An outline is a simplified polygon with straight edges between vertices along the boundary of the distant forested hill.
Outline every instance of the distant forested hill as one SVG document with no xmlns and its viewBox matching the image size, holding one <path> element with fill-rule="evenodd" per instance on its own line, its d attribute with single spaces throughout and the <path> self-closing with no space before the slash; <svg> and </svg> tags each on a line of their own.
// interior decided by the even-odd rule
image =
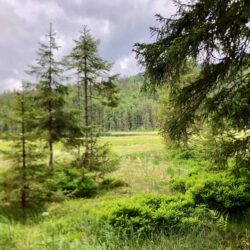
<svg viewBox="0 0 250 250">
<path fill-rule="evenodd" d="M 98 124 L 102 124 L 104 131 L 121 131 L 144 130 L 153 130 L 157 128 L 157 123 L 156 119 L 157 111 L 157 96 L 151 96 L 142 92 L 141 88 L 143 81 L 143 77 L 140 73 L 138 75 L 126 78 L 120 79 L 117 84 L 120 90 L 120 101 L 118 107 L 112 108 L 108 107 L 104 107 L 104 108 L 97 104 L 95 107 L 95 118 Z"/>
<path fill-rule="evenodd" d="M 12 130 L 13 132 L 16 129 L 14 125 L 10 125 L 9 121 L 9 117 L 11 117 L 10 111 L 15 101 L 14 94 L 13 92 L 5 92 L 0 94 L 0 132 Z"/>
<path fill-rule="evenodd" d="M 118 106 L 114 108 L 108 107 L 103 107 L 100 102 L 100 100 L 94 100 L 93 107 L 94 124 L 97 124 L 101 126 L 101 130 L 106 132 L 109 131 L 122 131 L 145 130 L 153 130 L 157 128 L 157 102 L 158 96 L 156 95 L 153 96 L 142 92 L 141 88 L 143 81 L 143 76 L 140 74 L 134 76 L 125 78 L 120 78 L 117 83 L 118 87 L 120 90 L 120 100 Z M 8 108 L 14 101 L 14 97 L 13 93 L 9 92 L 0 94 L 0 113 L 2 114 L 0 120 L 0 131 L 5 131 L 9 129 L 16 129 L 14 128 L 10 128 L 4 120 L 2 115 L 8 113 L 10 109 Z M 68 102 L 69 107 L 74 106 L 74 101 L 76 94 L 76 87 L 71 87 L 71 91 L 70 96 Z"/>
</svg>

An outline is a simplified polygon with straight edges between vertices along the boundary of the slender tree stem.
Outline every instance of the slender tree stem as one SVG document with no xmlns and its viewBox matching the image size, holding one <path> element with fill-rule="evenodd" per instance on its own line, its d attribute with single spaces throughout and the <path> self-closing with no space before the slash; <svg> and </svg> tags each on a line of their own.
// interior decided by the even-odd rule
<svg viewBox="0 0 250 250">
<path fill-rule="evenodd" d="M 24 118 L 25 112 L 24 101 L 24 97 L 22 96 L 21 106 L 22 124 L 21 122 L 22 135 L 21 139 L 22 143 L 22 180 L 21 197 L 21 206 L 22 208 L 26 208 L 27 206 L 26 184 L 26 146 L 25 129 L 25 116 Z"/>
<path fill-rule="evenodd" d="M 53 170 L 53 146 L 52 129 L 53 129 L 52 122 L 53 122 L 52 115 L 52 107 L 51 96 L 50 97 L 48 103 L 49 121 L 48 132 L 49 136 L 48 134 L 49 154 L 49 169 L 52 170 Z M 51 95 L 52 91 L 52 25 L 50 22 L 50 30 L 49 35 L 50 43 L 50 47 L 49 66 L 49 83 L 48 81 L 49 94 Z"/>
<path fill-rule="evenodd" d="M 79 112 L 82 110 L 81 109 L 81 97 L 80 99 L 81 93 L 81 87 L 79 78 L 79 74 L 78 73 L 77 88 L 77 104 Z M 78 158 L 80 162 L 81 160 L 81 142 L 79 142 L 78 145 Z M 79 113 L 79 121 L 81 121 L 81 114 Z"/>
<path fill-rule="evenodd" d="M 87 59 L 85 56 L 84 61 L 84 65 L 85 69 L 84 76 L 84 92 L 85 98 L 84 102 L 85 115 L 84 117 L 85 121 L 85 125 L 87 128 L 88 130 L 89 122 L 89 113 L 88 104 L 89 106 L 88 97 L 88 87 L 87 70 Z M 89 134 L 87 131 L 85 134 L 85 161 L 88 161 L 89 155 L 89 141 L 88 143 L 89 138 Z"/>
</svg>

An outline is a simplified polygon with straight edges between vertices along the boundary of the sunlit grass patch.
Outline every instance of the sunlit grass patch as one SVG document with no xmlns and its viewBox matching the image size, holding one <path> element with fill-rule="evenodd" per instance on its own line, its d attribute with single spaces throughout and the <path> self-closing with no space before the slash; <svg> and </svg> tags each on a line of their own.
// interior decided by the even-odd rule
<svg viewBox="0 0 250 250">
<path fill-rule="evenodd" d="M 103 142 L 107 142 L 111 144 L 113 151 L 124 156 L 124 155 L 139 152 L 148 152 L 146 153 L 155 152 L 161 150 L 165 148 L 163 141 L 163 140 L 160 136 L 156 134 L 156 135 L 131 136 L 111 137 L 102 137 Z"/>
</svg>

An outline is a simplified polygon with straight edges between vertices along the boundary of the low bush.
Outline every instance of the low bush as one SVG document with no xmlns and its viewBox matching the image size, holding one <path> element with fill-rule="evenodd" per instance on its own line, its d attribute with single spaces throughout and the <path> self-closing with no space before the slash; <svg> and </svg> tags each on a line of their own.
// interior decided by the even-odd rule
<svg viewBox="0 0 250 250">
<path fill-rule="evenodd" d="M 170 180 L 169 185 L 171 191 L 175 191 L 179 192 L 183 194 L 186 192 L 186 178 L 182 177 L 175 177 Z"/>
<path fill-rule="evenodd" d="M 73 168 L 63 168 L 62 170 L 58 170 L 55 176 L 54 184 L 53 184 L 55 191 L 61 191 L 66 195 L 72 197 L 90 197 L 96 194 L 98 186 L 95 180 L 93 175 L 88 174 L 85 170 Z"/>
<path fill-rule="evenodd" d="M 109 144 L 98 145 L 96 141 L 92 146 L 92 148 L 93 152 L 92 152 L 87 161 L 83 156 L 82 158 L 78 164 L 78 165 L 87 170 L 91 172 L 98 172 L 102 174 L 104 177 L 104 174 L 112 172 L 116 170 L 118 170 L 117 169 L 119 165 L 120 157 L 111 151 L 110 146 Z"/>
<path fill-rule="evenodd" d="M 199 173 L 197 169 L 196 170 L 192 169 L 192 171 L 188 176 L 184 178 L 178 177 L 172 178 L 169 183 L 170 188 L 172 191 L 176 191 L 191 197 L 196 204 L 201 204 L 205 205 L 210 209 L 214 210 L 220 215 L 227 215 L 232 218 L 234 216 L 242 215 L 249 209 L 250 205 L 250 183 L 245 177 L 237 178 L 233 176 L 226 172 L 218 172 L 210 173 L 202 171 Z"/>
<path fill-rule="evenodd" d="M 179 233 L 191 227 L 197 229 L 204 224 L 204 218 L 213 220 L 213 214 L 203 206 L 198 206 L 190 199 L 182 195 L 178 195 L 169 197 L 156 195 L 148 195 L 146 196 L 142 196 L 124 199 L 120 202 L 111 204 L 110 207 L 106 208 L 107 213 L 104 217 L 104 219 L 109 221 L 110 225 L 121 235 L 131 235 L 137 234 L 141 236 L 149 235 L 153 233 L 162 232 L 166 234 Z"/>
<path fill-rule="evenodd" d="M 123 180 L 119 179 L 111 178 L 104 178 L 100 184 L 100 187 L 106 189 L 111 189 L 121 187 L 128 187 L 129 185 L 128 183 Z"/>
<path fill-rule="evenodd" d="M 208 174 L 202 177 L 198 176 L 194 178 L 187 178 L 187 184 L 186 182 L 187 191 L 192 197 L 195 203 L 200 204 L 207 204 L 208 208 L 216 210 L 220 214 L 225 214 L 231 217 L 239 213 L 243 214 L 250 206 L 250 185 L 249 181 L 243 178 L 236 178 L 232 176 L 225 173 L 217 173 L 215 174 Z"/>
</svg>

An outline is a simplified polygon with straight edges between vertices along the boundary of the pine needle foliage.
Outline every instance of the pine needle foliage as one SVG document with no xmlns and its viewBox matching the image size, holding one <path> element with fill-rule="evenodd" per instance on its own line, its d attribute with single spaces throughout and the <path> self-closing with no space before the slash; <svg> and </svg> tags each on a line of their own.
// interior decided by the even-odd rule
<svg viewBox="0 0 250 250">
<path fill-rule="evenodd" d="M 250 9 L 249 1 L 241 0 L 200 0 L 196 1 L 175 1 L 177 9 L 176 14 L 169 18 L 165 18 L 157 14 L 157 18 L 162 27 L 150 29 L 156 37 L 156 41 L 150 44 L 142 43 L 137 43 L 134 50 L 140 63 L 146 68 L 146 78 L 145 87 L 150 90 L 166 84 L 170 90 L 170 96 L 175 109 L 182 112 L 176 112 L 175 116 L 171 118 L 168 131 L 173 138 L 181 137 L 184 131 L 198 120 L 207 121 L 212 125 L 214 135 L 229 135 L 232 139 L 228 145 L 230 149 L 226 155 L 228 159 L 236 159 L 236 167 L 249 165 L 250 129 L 250 55 L 249 51 L 250 41 L 249 17 Z M 180 80 L 182 75 L 186 73 L 192 63 L 199 69 L 198 74 L 194 79 L 183 84 Z M 242 158 L 246 162 L 242 165 Z"/>
<path fill-rule="evenodd" d="M 56 42 L 56 33 L 53 32 L 51 23 L 49 32 L 46 36 L 46 43 L 39 43 L 38 56 L 35 67 L 32 65 L 28 73 L 31 75 L 35 75 L 37 80 L 35 84 L 36 92 L 36 97 L 35 101 L 37 105 L 37 112 L 39 113 L 38 120 L 39 118 L 38 128 L 46 141 L 49 149 L 49 160 L 48 167 L 51 171 L 53 168 L 53 147 L 54 143 L 64 138 L 68 128 L 69 116 L 65 110 L 65 106 L 66 102 L 65 99 L 68 94 L 68 87 L 63 84 L 64 79 L 62 63 L 56 60 L 56 53 L 59 48 Z"/>
<path fill-rule="evenodd" d="M 99 41 L 95 41 L 87 27 L 84 26 L 77 41 L 74 39 L 75 45 L 66 60 L 68 63 L 68 68 L 74 71 L 77 79 L 77 97 L 78 107 L 82 115 L 81 124 L 84 137 L 82 141 L 84 145 L 84 151 L 83 155 L 80 151 L 81 145 L 78 144 L 79 160 L 79 164 L 89 168 L 92 164 L 97 148 L 97 144 L 98 132 L 97 128 L 98 124 L 94 124 L 93 119 L 93 100 L 100 99 L 103 105 L 116 106 L 119 98 L 117 87 L 114 82 L 118 75 L 110 75 L 111 65 L 100 57 L 98 53 L 98 49 Z"/>
<path fill-rule="evenodd" d="M 32 94 L 29 90 L 27 90 L 24 83 L 23 89 L 15 94 L 15 103 L 12 108 L 11 116 L 8 118 L 9 124 L 15 124 L 17 130 L 7 133 L 5 137 L 11 140 L 10 150 L 6 151 L 6 156 L 12 163 L 11 167 L 5 171 L 1 177 L 1 185 L 3 193 L 3 201 L 8 204 L 12 205 L 16 205 L 24 209 L 30 207 L 41 206 L 46 201 L 48 193 L 44 185 L 44 181 L 46 180 L 46 175 L 45 166 L 42 160 L 44 156 L 43 152 L 37 145 L 37 135 L 34 131 L 36 116 Z"/>
</svg>

